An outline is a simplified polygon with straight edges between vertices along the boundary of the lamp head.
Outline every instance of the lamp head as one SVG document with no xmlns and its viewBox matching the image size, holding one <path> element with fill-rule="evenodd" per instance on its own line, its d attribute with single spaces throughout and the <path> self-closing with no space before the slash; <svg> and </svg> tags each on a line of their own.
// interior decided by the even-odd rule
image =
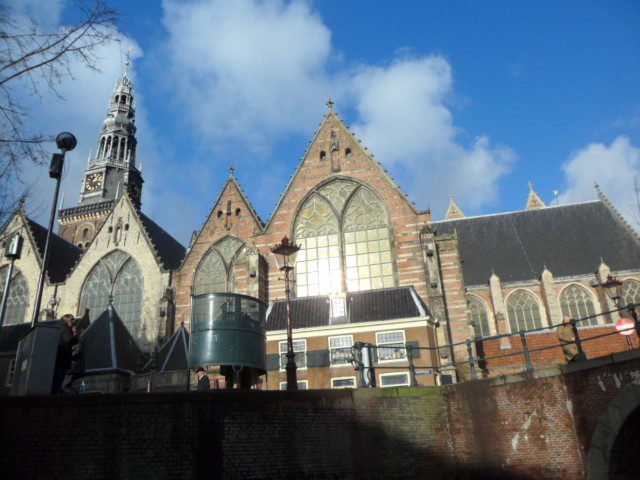
<svg viewBox="0 0 640 480">
<path fill-rule="evenodd" d="M 72 150 L 76 147 L 77 143 L 76 137 L 72 134 L 68 132 L 61 132 L 56 138 L 56 143 L 58 148 L 66 152 Z"/>
</svg>

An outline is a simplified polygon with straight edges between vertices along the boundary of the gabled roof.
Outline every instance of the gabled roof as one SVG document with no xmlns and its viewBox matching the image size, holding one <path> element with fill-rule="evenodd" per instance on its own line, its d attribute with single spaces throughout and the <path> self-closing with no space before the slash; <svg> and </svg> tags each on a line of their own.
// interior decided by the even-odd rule
<svg viewBox="0 0 640 480">
<path fill-rule="evenodd" d="M 154 248 L 156 255 L 166 270 L 174 270 L 178 268 L 186 252 L 186 248 L 145 214 L 138 210 L 134 209 L 137 213 L 141 221 L 141 223 L 149 238 Z"/>
<path fill-rule="evenodd" d="M 327 103 L 328 109 L 319 127 L 304 154 L 299 165 L 296 167 L 296 171 L 289 181 L 270 217 L 265 226 L 265 230 L 268 230 L 272 221 L 289 191 L 294 181 L 298 175 L 308 157 L 311 148 L 316 142 L 326 123 L 330 120 L 336 120 L 338 124 L 350 137 L 357 148 L 370 160 L 372 167 L 378 170 L 387 180 L 394 190 L 398 193 L 400 197 L 405 199 L 412 210 L 417 214 L 425 213 L 426 211 L 419 211 L 409 199 L 407 194 L 401 190 L 399 185 L 395 183 L 394 179 L 380 166 L 380 162 L 376 161 L 366 147 L 362 146 L 360 141 L 338 115 L 336 111 L 334 111 L 333 106 L 334 102 L 330 99 Z"/>
<path fill-rule="evenodd" d="M 85 366 L 87 373 L 126 372 L 138 371 L 146 364 L 148 360 L 136 343 L 126 327 L 122 322 L 112 305 L 110 305 L 83 333 L 85 344 Z"/>
<path fill-rule="evenodd" d="M 58 283 L 63 282 L 74 266 L 82 254 L 82 250 L 68 241 L 52 232 L 50 251 L 47 269 L 48 278 L 51 283 Z M 40 260 L 43 258 L 46 240 L 47 229 L 28 217 L 24 216 L 25 222 L 38 251 Z"/>
<path fill-rule="evenodd" d="M 520 281 L 538 279 L 545 267 L 556 277 L 587 275 L 593 274 L 602 260 L 614 271 L 640 269 L 640 241 L 612 207 L 607 206 L 604 201 L 598 200 L 578 204 L 544 207 L 538 209 L 433 222 L 437 235 L 457 233 L 465 285 L 485 285 L 494 272 L 503 282 Z"/>
<path fill-rule="evenodd" d="M 182 325 L 163 346 L 158 350 L 156 360 L 157 362 L 155 367 L 157 372 L 161 373 L 173 371 L 184 371 L 188 369 L 189 334 L 184 325 Z M 148 373 L 151 369 L 152 358 L 145 366 L 143 371 Z"/>
<path fill-rule="evenodd" d="M 430 316 L 429 310 L 423 301 L 416 293 L 412 286 L 403 286 L 390 288 L 348 293 L 346 297 L 347 307 L 347 317 L 337 320 L 331 318 L 330 296 L 320 296 L 299 298 L 291 300 L 291 314 L 294 329 L 320 327 L 338 324 L 351 324 L 367 322 Z M 286 329 L 286 300 L 277 300 L 271 304 L 268 314 L 266 326 L 268 331 L 282 330 Z"/>
<path fill-rule="evenodd" d="M 466 216 L 462 211 L 457 205 L 454 200 L 453 195 L 450 195 L 450 203 L 444 218 L 446 220 L 462 218 Z"/>
</svg>

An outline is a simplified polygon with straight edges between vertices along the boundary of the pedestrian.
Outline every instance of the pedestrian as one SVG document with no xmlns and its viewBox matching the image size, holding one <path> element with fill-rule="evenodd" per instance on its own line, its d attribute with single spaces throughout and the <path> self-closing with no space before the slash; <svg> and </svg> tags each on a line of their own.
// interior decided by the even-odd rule
<svg viewBox="0 0 640 480">
<path fill-rule="evenodd" d="M 60 388 L 59 393 L 64 394 L 79 393 L 73 386 L 73 382 L 84 374 L 84 341 L 81 335 L 81 331 L 75 323 L 74 315 L 66 314 L 62 316 L 62 324 L 59 337 L 58 351 L 59 355 L 60 363 L 57 368 L 64 369 L 64 377 Z"/>
<path fill-rule="evenodd" d="M 210 381 L 208 377 L 204 368 L 200 366 L 196 370 L 198 378 L 197 385 L 197 391 L 210 391 Z"/>
<path fill-rule="evenodd" d="M 572 324 L 572 317 L 566 314 L 563 318 L 563 322 L 557 328 L 557 336 L 559 340 L 567 362 L 570 362 L 578 360 L 579 349 L 576 343 L 576 339 Z"/>
</svg>

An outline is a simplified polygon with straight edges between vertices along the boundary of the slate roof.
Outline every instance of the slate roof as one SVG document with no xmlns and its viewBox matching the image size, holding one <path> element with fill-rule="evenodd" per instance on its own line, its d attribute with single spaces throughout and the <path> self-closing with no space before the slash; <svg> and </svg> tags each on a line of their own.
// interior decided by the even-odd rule
<svg viewBox="0 0 640 480">
<path fill-rule="evenodd" d="M 142 352 L 112 306 L 110 305 L 83 333 L 85 344 L 85 366 L 87 373 L 96 373 L 137 371 L 148 362 L 148 358 Z"/>
<path fill-rule="evenodd" d="M 601 200 L 584 203 L 549 207 L 533 210 L 433 222 L 437 235 L 457 233 L 464 281 L 467 286 L 487 284 L 493 271 L 504 282 L 538 279 L 545 267 L 556 277 L 585 275 L 592 274 L 603 260 L 613 271 L 640 269 L 640 242 L 618 214 Z"/>
<path fill-rule="evenodd" d="M 146 231 L 163 266 L 167 270 L 174 270 L 179 268 L 180 264 L 186 253 L 186 248 L 176 240 L 167 232 L 142 212 L 137 211 L 144 228 Z"/>
<path fill-rule="evenodd" d="M 158 351 L 157 356 L 156 371 L 161 373 L 175 371 L 185 371 L 188 367 L 189 338 L 189 334 L 183 324 L 162 347 Z M 151 371 L 151 359 L 145 366 L 143 370 L 145 373 Z"/>
<path fill-rule="evenodd" d="M 329 296 L 320 296 L 292 299 L 291 307 L 293 328 L 308 328 L 350 323 L 356 323 L 425 316 L 430 316 L 428 308 L 416 293 L 412 286 L 403 286 L 391 288 L 358 292 L 347 293 L 347 316 L 340 319 L 331 319 L 331 313 Z M 271 304 L 267 319 L 267 331 L 282 330 L 286 329 L 286 300 L 277 300 Z"/>
<path fill-rule="evenodd" d="M 51 246 L 49 259 L 47 267 L 47 272 L 52 283 L 58 283 L 63 282 L 78 260 L 82 253 L 81 249 L 54 233 L 51 234 Z M 47 229 L 31 219 L 25 216 L 25 220 L 37 247 L 40 258 L 43 257 L 45 248 Z"/>
<path fill-rule="evenodd" d="M 31 325 L 30 323 L 22 323 L 20 324 L 4 326 L 0 329 L 0 354 L 15 354 L 20 340 L 25 334 L 29 332 Z"/>
</svg>

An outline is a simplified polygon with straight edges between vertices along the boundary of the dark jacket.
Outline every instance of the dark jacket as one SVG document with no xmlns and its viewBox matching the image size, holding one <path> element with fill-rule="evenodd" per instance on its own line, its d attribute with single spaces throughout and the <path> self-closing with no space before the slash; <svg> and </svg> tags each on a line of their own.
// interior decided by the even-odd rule
<svg viewBox="0 0 640 480">
<path fill-rule="evenodd" d="M 209 391 L 210 389 L 210 381 L 207 375 L 205 374 L 198 379 L 197 390 L 198 391 Z"/>
<path fill-rule="evenodd" d="M 71 368 L 72 356 L 72 346 L 76 339 L 73 333 L 71 326 L 67 325 L 63 320 L 60 328 L 56 362 L 56 369 L 67 371 Z"/>
</svg>

